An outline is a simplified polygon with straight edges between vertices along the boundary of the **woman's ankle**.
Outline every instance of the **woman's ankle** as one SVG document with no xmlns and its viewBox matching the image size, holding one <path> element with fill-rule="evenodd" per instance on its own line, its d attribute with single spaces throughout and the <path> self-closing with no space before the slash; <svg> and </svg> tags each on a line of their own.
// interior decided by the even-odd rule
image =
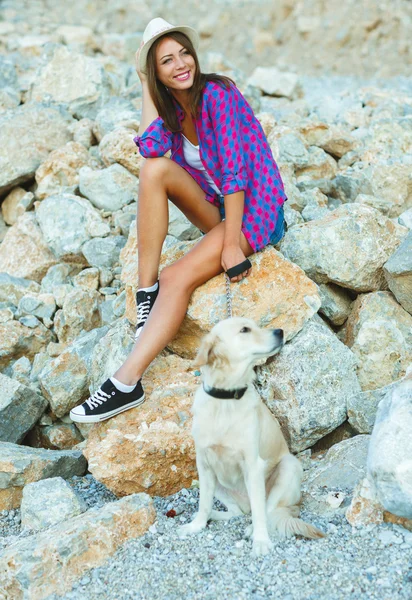
<svg viewBox="0 0 412 600">
<path fill-rule="evenodd" d="M 141 378 L 141 376 L 136 376 L 135 374 L 131 375 L 127 372 L 123 372 L 122 368 L 119 369 L 119 370 L 114 373 L 113 377 L 123 384 L 128 386 L 132 386 L 137 384 L 137 383 Z"/>
</svg>

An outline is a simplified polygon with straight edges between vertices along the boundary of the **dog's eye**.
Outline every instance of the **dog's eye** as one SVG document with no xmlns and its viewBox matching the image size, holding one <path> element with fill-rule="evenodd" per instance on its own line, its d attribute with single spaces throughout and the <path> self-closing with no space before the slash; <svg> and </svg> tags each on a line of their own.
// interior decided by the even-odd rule
<svg viewBox="0 0 412 600">
<path fill-rule="evenodd" d="M 240 333 L 247 333 L 251 331 L 251 329 L 247 327 L 243 327 L 240 331 Z"/>
</svg>

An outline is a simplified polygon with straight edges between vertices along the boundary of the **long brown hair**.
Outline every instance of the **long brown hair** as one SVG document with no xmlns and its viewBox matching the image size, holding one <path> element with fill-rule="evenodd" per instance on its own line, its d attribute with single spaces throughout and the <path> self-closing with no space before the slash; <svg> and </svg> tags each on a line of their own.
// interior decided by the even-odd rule
<svg viewBox="0 0 412 600">
<path fill-rule="evenodd" d="M 156 40 L 151 47 L 148 53 L 146 67 L 148 85 L 149 91 L 159 115 L 164 121 L 166 128 L 175 133 L 182 131 L 176 112 L 171 93 L 168 90 L 165 85 L 160 82 L 156 75 L 156 49 L 161 40 L 167 37 L 172 38 L 183 46 L 194 59 L 196 68 L 192 87 L 188 90 L 189 94 L 189 104 L 192 117 L 196 118 L 200 105 L 204 87 L 208 81 L 213 81 L 221 84 L 228 88 L 231 83 L 234 84 L 233 80 L 228 77 L 222 76 L 215 73 L 205 74 L 201 72 L 197 54 L 189 38 L 185 34 L 175 31 L 167 33 Z"/>
</svg>

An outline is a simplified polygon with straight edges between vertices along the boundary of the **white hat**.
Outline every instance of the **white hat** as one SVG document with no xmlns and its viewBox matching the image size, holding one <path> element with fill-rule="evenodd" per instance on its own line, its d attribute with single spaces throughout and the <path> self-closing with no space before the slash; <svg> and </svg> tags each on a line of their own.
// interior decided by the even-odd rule
<svg viewBox="0 0 412 600">
<path fill-rule="evenodd" d="M 153 18 L 148 24 L 143 34 L 143 40 L 144 44 L 141 49 L 139 57 L 139 67 L 142 73 L 146 73 L 146 67 L 147 55 L 153 43 L 160 37 L 168 32 L 178 31 L 184 33 L 190 40 L 197 51 L 199 44 L 199 35 L 193 28 L 185 26 L 175 26 L 160 18 Z"/>
</svg>

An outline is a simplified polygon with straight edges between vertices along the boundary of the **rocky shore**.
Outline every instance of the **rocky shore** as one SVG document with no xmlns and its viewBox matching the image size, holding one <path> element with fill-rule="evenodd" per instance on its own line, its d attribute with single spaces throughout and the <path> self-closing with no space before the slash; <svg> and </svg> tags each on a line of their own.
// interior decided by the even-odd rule
<svg viewBox="0 0 412 600">
<path fill-rule="evenodd" d="M 372 5 L 351 30 L 342 25 L 347 10 L 332 2 L 327 9 L 281 0 L 276 16 L 266 2 L 267 24 L 258 16 L 246 40 L 244 31 L 234 40 L 232 18 L 239 24 L 250 3 L 212 2 L 209 12 L 196 3 L 197 17 L 189 22 L 201 31 L 201 65 L 205 72 L 217 71 L 233 77 L 259 118 L 285 182 L 288 231 L 280 244 L 252 256 L 252 276 L 232 287 L 234 315 L 247 315 L 263 326 L 284 328 L 287 342 L 281 354 L 257 367 L 256 385 L 304 467 L 303 512 L 329 535 L 324 541 L 279 540 L 271 556 L 250 562 L 250 544 L 242 537 L 249 517 L 235 519 L 227 527 L 215 522 L 199 537 L 181 542 L 176 535 L 177 524 L 188 520 L 196 507 L 198 494 L 190 408 L 201 375 L 191 367 L 201 336 L 226 315 L 225 283 L 222 274 L 194 291 L 181 331 L 144 374 L 145 404 L 98 425 L 74 424 L 67 415 L 119 367 L 133 345 L 138 244 L 135 223 L 142 158 L 133 141 L 140 121 L 141 93 L 132 59 L 147 20 L 163 12 L 165 6 L 111 2 L 103 9 L 79 0 L 58 8 L 17 0 L 0 6 L 0 599 L 115 598 L 278 598 L 296 600 L 351 598 L 409 599 L 412 595 L 410 552 L 412 541 L 412 194 L 412 79 L 407 66 L 412 44 L 403 29 L 410 18 L 410 2 L 393 2 L 386 18 Z M 162 251 L 161 269 L 196 245 L 201 233 L 170 203 L 169 231 Z M 187 23 L 179 6 L 168 19 Z M 354 61 L 355 41 L 363 40 L 358 62 Z M 331 26 L 322 40 L 318 32 L 327 22 Z M 380 70 L 371 68 L 384 55 Z M 334 6 L 342 21 L 331 17 Z"/>
</svg>

